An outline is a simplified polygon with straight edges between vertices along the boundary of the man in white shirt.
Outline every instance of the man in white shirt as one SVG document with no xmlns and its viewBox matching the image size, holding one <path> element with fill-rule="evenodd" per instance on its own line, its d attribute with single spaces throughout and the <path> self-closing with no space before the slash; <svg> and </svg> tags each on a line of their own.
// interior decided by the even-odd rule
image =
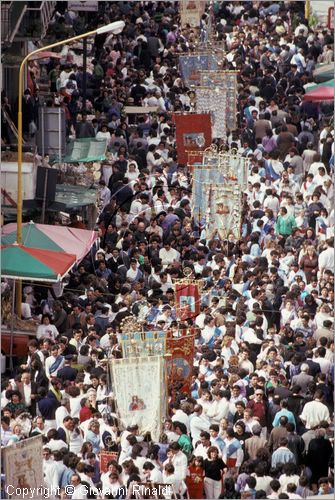
<svg viewBox="0 0 335 500">
<path fill-rule="evenodd" d="M 49 380 L 53 377 L 57 377 L 57 375 L 58 371 L 62 368 L 65 362 L 65 358 L 59 354 L 60 350 L 58 344 L 55 344 L 51 349 L 51 354 L 45 361 L 45 371 L 46 375 Z"/>
<path fill-rule="evenodd" d="M 21 376 L 21 381 L 16 383 L 17 390 L 21 393 L 24 402 L 26 406 L 34 417 L 36 414 L 36 403 L 37 391 L 38 387 L 36 383 L 31 381 L 31 375 L 28 371 L 24 371 Z"/>
<path fill-rule="evenodd" d="M 306 429 L 312 429 L 318 426 L 320 422 L 324 420 L 330 422 L 330 416 L 329 411 L 326 405 L 322 402 L 323 396 L 323 392 L 317 389 L 314 395 L 314 400 L 306 403 L 300 416 L 300 418 L 305 424 Z"/>
<path fill-rule="evenodd" d="M 171 246 L 170 242 L 166 241 L 163 248 L 160 249 L 159 253 L 159 257 L 162 261 L 162 266 L 163 264 L 164 269 L 174 262 L 175 261 L 179 261 L 180 257 L 180 253 L 176 250 L 173 248 L 171 248 Z"/>
<path fill-rule="evenodd" d="M 145 193 L 141 193 L 143 194 L 140 194 L 139 198 L 134 200 L 131 205 L 129 215 L 130 213 L 130 220 L 134 219 L 135 218 L 139 215 L 143 215 L 146 219 L 150 220 L 151 214 L 151 208 L 149 204 L 148 205 L 149 198 L 147 194 Z"/>
<path fill-rule="evenodd" d="M 173 455 L 172 458 L 172 463 L 175 469 L 175 476 L 176 476 L 178 480 L 185 480 L 187 474 L 188 466 L 188 461 L 186 456 L 180 449 L 180 448 L 179 444 L 175 442 L 171 444 L 169 449 L 171 450 Z"/>
<path fill-rule="evenodd" d="M 203 430 L 200 434 L 200 442 L 196 447 L 194 451 L 194 456 L 201 456 L 204 460 L 209 458 L 208 457 L 208 449 L 212 446 L 210 438 L 210 433 Z"/>
<path fill-rule="evenodd" d="M 57 429 L 63 425 L 64 418 L 70 415 L 70 402 L 68 398 L 63 398 L 61 401 L 61 406 L 56 410 L 55 415 L 56 423 L 56 427 Z"/>
<path fill-rule="evenodd" d="M 194 448 L 196 444 L 200 439 L 201 431 L 209 431 L 209 422 L 203 412 L 203 409 L 201 405 L 195 405 L 193 414 L 190 417 L 190 433 L 192 437 L 192 444 Z"/>
<path fill-rule="evenodd" d="M 52 457 L 50 448 L 46 447 L 44 447 L 42 452 L 43 458 L 42 462 L 43 468 L 43 472 L 45 480 L 46 485 L 50 485 L 52 481 L 52 477 L 51 472 L 53 469 L 54 462 L 53 457 Z"/>
<path fill-rule="evenodd" d="M 214 402 L 211 408 L 208 410 L 207 415 L 211 423 L 217 423 L 219 424 L 222 418 L 227 418 L 229 411 L 229 401 L 226 399 L 224 391 L 215 389 L 212 393 L 214 397 Z"/>
<path fill-rule="evenodd" d="M 334 267 L 334 238 L 331 238 L 326 240 L 326 249 L 319 254 L 318 263 L 319 270 L 320 276 L 321 278 L 323 275 L 324 271 L 328 270 L 333 271 Z"/>
<path fill-rule="evenodd" d="M 174 413 L 172 417 L 172 421 L 175 422 L 180 422 L 184 424 L 186 426 L 188 434 L 190 431 L 190 423 L 189 416 L 183 411 L 183 407 L 181 408 L 177 408 L 177 406 L 175 404 L 173 409 L 172 407 L 172 412 Z"/>
<path fill-rule="evenodd" d="M 70 482 L 73 487 L 72 491 L 68 491 L 69 496 L 71 494 L 70 498 L 72 499 L 79 500 L 84 500 L 88 498 L 87 495 L 89 488 L 82 484 L 79 474 L 72 474 Z"/>
<path fill-rule="evenodd" d="M 111 197 L 111 192 L 107 186 L 104 180 L 100 180 L 99 183 L 99 204 L 100 204 L 102 209 L 103 209 L 109 204 Z"/>
<path fill-rule="evenodd" d="M 43 467 L 45 475 L 45 482 L 48 487 L 56 490 L 59 486 L 62 475 L 67 468 L 63 462 L 63 455 L 59 450 L 53 451 L 48 443 L 47 448 L 44 448 L 43 455 L 44 453 Z M 52 451 L 53 460 L 50 459 L 49 452 Z M 67 448 L 66 443 L 63 447 Z"/>
<path fill-rule="evenodd" d="M 274 195 L 272 189 L 267 189 L 266 192 L 266 196 L 264 200 L 263 207 L 265 209 L 267 208 L 272 210 L 274 214 L 275 218 L 276 217 L 279 211 L 280 206 L 279 199 L 275 196 Z"/>
<path fill-rule="evenodd" d="M 318 347 L 316 352 L 318 357 L 314 358 L 314 361 L 318 363 L 320 366 L 321 372 L 327 376 L 328 376 L 331 368 L 332 364 L 326 357 L 327 351 L 325 347 L 321 346 L 319 347 Z"/>
</svg>

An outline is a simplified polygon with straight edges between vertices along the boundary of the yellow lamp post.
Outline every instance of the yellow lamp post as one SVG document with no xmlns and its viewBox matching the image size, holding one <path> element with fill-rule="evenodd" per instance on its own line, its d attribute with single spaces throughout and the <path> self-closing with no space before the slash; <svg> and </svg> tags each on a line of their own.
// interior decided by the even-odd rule
<svg viewBox="0 0 335 500">
<path fill-rule="evenodd" d="M 22 60 L 19 71 L 19 77 L 18 94 L 19 98 L 18 103 L 18 150 L 17 195 L 17 244 L 22 245 L 22 220 L 23 204 L 22 181 L 22 108 L 23 86 L 23 72 L 26 62 L 34 55 L 59 46 L 98 34 L 109 33 L 114 34 L 118 34 L 122 32 L 125 25 L 124 21 L 117 21 L 96 29 L 64 40 L 59 41 L 49 45 L 41 47 L 31 52 Z M 17 313 L 20 314 L 21 296 L 20 296 L 17 302 Z M 21 286 L 17 286 L 18 295 L 21 295 Z"/>
</svg>

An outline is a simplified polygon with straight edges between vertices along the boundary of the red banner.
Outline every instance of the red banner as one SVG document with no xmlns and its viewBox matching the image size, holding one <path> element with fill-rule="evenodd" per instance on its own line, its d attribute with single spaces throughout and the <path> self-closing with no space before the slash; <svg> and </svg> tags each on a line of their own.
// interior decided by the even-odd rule
<svg viewBox="0 0 335 500">
<path fill-rule="evenodd" d="M 179 338 L 167 338 L 167 352 L 171 354 L 170 358 L 167 362 L 168 380 L 169 392 L 174 400 L 174 394 L 177 392 L 189 393 L 192 379 L 192 371 L 194 356 L 194 335 L 187 335 Z"/>
<path fill-rule="evenodd" d="M 187 167 L 188 166 L 190 172 L 193 173 L 193 165 L 197 164 L 198 165 L 202 165 L 203 163 L 203 161 L 204 151 L 187 151 L 188 157 Z"/>
<path fill-rule="evenodd" d="M 176 127 L 176 143 L 178 163 L 186 165 L 188 161 L 188 152 L 202 151 L 211 145 L 212 137 L 211 116 L 209 113 L 197 114 L 192 113 L 187 115 L 178 114 L 174 114 L 173 117 Z"/>
<path fill-rule="evenodd" d="M 100 473 L 104 473 L 108 471 L 108 463 L 113 460 L 118 461 L 118 452 L 109 451 L 105 450 L 101 450 L 103 451 L 100 451 Z"/>
<path fill-rule="evenodd" d="M 181 321 L 185 321 L 189 319 L 193 319 L 199 314 L 200 304 L 200 295 L 199 288 L 198 284 L 194 283 L 181 283 L 175 283 L 176 307 L 176 311 L 177 319 Z"/>
</svg>

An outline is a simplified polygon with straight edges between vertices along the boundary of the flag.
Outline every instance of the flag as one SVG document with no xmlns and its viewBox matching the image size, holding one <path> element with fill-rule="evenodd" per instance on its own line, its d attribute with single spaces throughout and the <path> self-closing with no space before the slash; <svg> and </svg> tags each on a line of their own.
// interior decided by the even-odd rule
<svg viewBox="0 0 335 500">
<path fill-rule="evenodd" d="M 224 120 L 227 128 L 231 131 L 237 129 L 237 99 L 238 95 L 237 86 L 237 71 L 212 71 L 202 70 L 200 73 L 200 85 L 204 87 L 209 87 L 218 91 L 222 96 L 222 102 L 225 102 L 225 108 L 224 112 L 225 116 Z"/>
<path fill-rule="evenodd" d="M 223 89 L 204 87 L 195 88 L 196 98 L 196 109 L 198 113 L 207 112 L 211 112 L 212 132 L 212 138 L 226 138 L 227 132 L 226 124 L 227 110 L 227 93 Z"/>
</svg>

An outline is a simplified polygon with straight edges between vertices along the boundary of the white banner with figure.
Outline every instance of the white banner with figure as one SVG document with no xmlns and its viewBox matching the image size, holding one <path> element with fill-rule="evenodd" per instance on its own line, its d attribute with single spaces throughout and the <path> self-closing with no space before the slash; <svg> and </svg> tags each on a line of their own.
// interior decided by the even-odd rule
<svg viewBox="0 0 335 500">
<path fill-rule="evenodd" d="M 7 494 L 7 498 L 20 498 L 20 491 L 30 492 L 25 494 L 25 498 L 43 498 L 44 480 L 43 469 L 42 440 L 42 436 L 40 435 L 19 442 L 3 448 L 3 460 L 5 476 L 5 490 Z"/>
<path fill-rule="evenodd" d="M 203 12 L 203 8 L 201 4 L 201 0 L 180 0 L 179 4 L 180 12 L 180 19 L 181 27 L 189 26 L 194 28 L 199 27 L 200 23 L 200 19 Z"/>
<path fill-rule="evenodd" d="M 165 389 L 166 380 L 165 375 L 165 361 L 163 356 L 149 356 L 151 357 L 139 358 L 115 359 L 110 361 L 110 371 L 111 375 L 113 392 L 115 396 L 118 411 L 121 421 L 125 427 L 137 424 L 141 433 L 150 432 L 153 440 L 158 441 L 161 428 L 162 417 L 165 413 L 166 398 Z"/>
</svg>

